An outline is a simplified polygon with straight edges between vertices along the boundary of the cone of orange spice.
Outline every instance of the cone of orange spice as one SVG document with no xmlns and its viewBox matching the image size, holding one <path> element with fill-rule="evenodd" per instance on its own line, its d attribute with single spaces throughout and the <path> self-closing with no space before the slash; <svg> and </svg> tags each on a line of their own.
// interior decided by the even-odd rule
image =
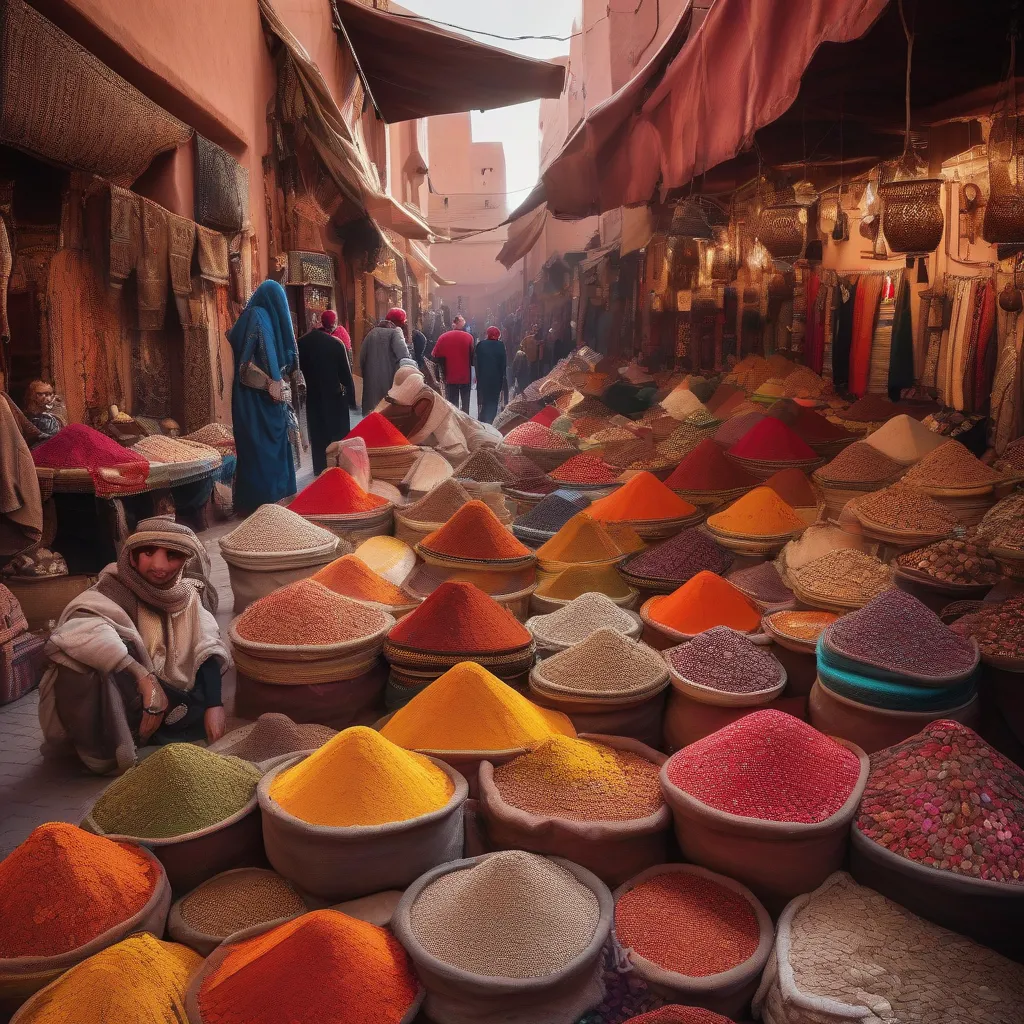
<svg viewBox="0 0 1024 1024">
<path fill-rule="evenodd" d="M 651 473 L 645 471 L 637 474 L 615 492 L 592 503 L 586 511 L 589 516 L 604 523 L 619 523 L 631 525 L 641 537 L 668 536 L 701 517 L 696 508 L 679 496 Z"/>
<path fill-rule="evenodd" d="M 756 631 L 760 627 L 761 613 L 756 604 L 731 583 L 712 572 L 701 571 L 671 594 L 652 597 L 641 607 L 641 617 L 647 625 L 652 625 L 671 636 L 688 638 L 718 626 L 726 626 L 739 632 L 748 633 Z"/>
<path fill-rule="evenodd" d="M 460 508 L 443 526 L 431 533 L 415 546 L 415 550 L 428 563 L 454 567 L 490 569 L 497 567 L 509 570 L 523 568 L 534 563 L 534 555 L 498 519 L 492 510 L 482 500 L 472 500 Z"/>
<path fill-rule="evenodd" d="M 397 609 L 407 610 L 418 605 L 418 599 L 378 574 L 354 555 L 345 555 L 320 569 L 311 578 L 337 594 L 362 602 L 384 605 L 395 615 Z"/>
</svg>

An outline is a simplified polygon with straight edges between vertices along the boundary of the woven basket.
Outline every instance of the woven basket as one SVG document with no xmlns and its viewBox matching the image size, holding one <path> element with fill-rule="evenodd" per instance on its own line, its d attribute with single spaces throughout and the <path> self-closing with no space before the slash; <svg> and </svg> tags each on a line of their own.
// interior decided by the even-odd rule
<svg viewBox="0 0 1024 1024">
<path fill-rule="evenodd" d="M 758 220 L 757 237 L 768 252 L 774 259 L 791 260 L 802 258 L 806 250 L 808 238 L 808 225 L 817 221 L 816 216 L 805 206 L 794 204 L 768 206 L 763 209 Z"/>
<path fill-rule="evenodd" d="M 1019 178 L 1015 187 L 1008 171 L 1010 164 L 1015 163 L 1019 171 L 1021 164 L 1021 155 L 1014 151 L 1024 127 L 1015 111 L 1010 114 L 1001 114 L 993 119 L 988 140 L 990 196 L 985 206 L 981 235 L 991 244 L 1011 244 L 1024 242 L 1024 179 Z"/>
<path fill-rule="evenodd" d="M 633 820 L 580 822 L 523 810 L 505 802 L 494 781 L 494 767 L 486 761 L 479 766 L 480 812 L 486 824 L 486 836 L 495 850 L 520 849 L 548 856 L 563 857 L 591 871 L 608 885 L 618 885 L 638 872 L 666 860 L 671 829 L 671 814 L 665 805 L 650 816 Z M 580 733 L 579 738 L 635 754 L 660 767 L 667 756 L 638 740 L 618 735 Z"/>
<path fill-rule="evenodd" d="M 3 583 L 17 599 L 25 616 L 29 630 L 34 631 L 45 628 L 49 622 L 59 620 L 65 608 L 72 600 L 91 587 L 96 581 L 97 577 L 85 575 L 65 575 L 48 577 L 11 577 L 3 579 Z"/>
<path fill-rule="evenodd" d="M 893 252 L 911 255 L 926 255 L 937 249 L 942 239 L 944 222 L 940 199 L 942 179 L 917 179 L 879 184 L 878 193 L 883 205 L 882 226 L 889 249 Z"/>
<path fill-rule="evenodd" d="M 625 955 L 635 971 L 650 987 L 655 994 L 686 1006 L 699 1006 L 732 1019 L 742 1018 L 755 992 L 774 943 L 774 926 L 767 911 L 750 890 L 738 882 L 701 867 L 685 864 L 663 864 L 650 867 L 619 887 L 614 894 L 616 903 L 632 890 L 658 876 L 668 874 L 686 874 L 705 879 L 737 894 L 746 900 L 757 919 L 759 934 L 758 947 L 748 960 L 724 972 L 703 976 L 685 976 L 667 969 L 629 949 Z"/>
<path fill-rule="evenodd" d="M 86 959 L 137 932 L 146 931 L 162 936 L 172 900 L 171 887 L 162 864 L 151 851 L 142 847 L 143 851 L 157 866 L 158 874 L 153 893 L 147 903 L 138 913 L 109 929 L 82 946 L 56 956 L 0 958 L 0 1016 L 12 1013 L 35 993 L 57 979 L 65 972 Z"/>
</svg>

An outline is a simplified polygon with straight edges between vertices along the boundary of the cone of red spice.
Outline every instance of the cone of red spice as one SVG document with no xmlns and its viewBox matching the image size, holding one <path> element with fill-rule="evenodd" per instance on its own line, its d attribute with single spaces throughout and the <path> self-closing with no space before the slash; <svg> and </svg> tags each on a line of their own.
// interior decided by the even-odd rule
<svg viewBox="0 0 1024 1024">
<path fill-rule="evenodd" d="M 683 460 L 666 480 L 665 486 L 677 492 L 688 493 L 719 493 L 726 492 L 737 495 L 759 484 L 758 478 L 727 458 L 721 447 L 709 438 L 704 438 Z"/>
<path fill-rule="evenodd" d="M 441 564 L 455 564 L 480 563 L 493 568 L 497 563 L 506 568 L 520 568 L 533 562 L 533 553 L 502 525 L 491 509 L 483 501 L 473 500 L 462 506 L 442 527 L 430 534 L 416 545 L 416 551 L 426 560 Z"/>
<path fill-rule="evenodd" d="M 795 468 L 789 468 L 775 473 L 765 481 L 765 486 L 773 490 L 783 501 L 794 509 L 813 507 L 817 505 L 818 499 L 810 480 L 802 470 Z"/>
<path fill-rule="evenodd" d="M 551 405 L 542 409 L 531 418 L 530 422 L 538 423 L 545 427 L 551 427 L 552 423 L 559 417 L 560 412 L 555 406 Z"/>
<path fill-rule="evenodd" d="M 393 627 L 388 636 L 388 644 L 421 650 L 470 655 L 506 650 L 515 650 L 532 644 L 532 636 L 514 615 L 472 584 L 461 582 L 447 582 L 442 584 L 416 609 Z"/>
<path fill-rule="evenodd" d="M 302 516 L 341 515 L 352 515 L 369 512 L 387 505 L 387 500 L 377 495 L 368 493 L 344 470 L 339 467 L 331 467 L 324 472 L 298 494 L 289 505 L 290 510 Z"/>
<path fill-rule="evenodd" d="M 619 470 L 609 465 L 596 455 L 584 453 L 574 456 L 550 473 L 551 479 L 563 483 L 581 485 L 613 485 L 617 483 L 620 474 Z"/>
<path fill-rule="evenodd" d="M 764 413 L 754 409 L 741 412 L 733 412 L 717 430 L 713 436 L 713 440 L 724 448 L 727 449 L 740 440 L 757 424 L 766 418 Z"/>
<path fill-rule="evenodd" d="M 385 417 L 381 413 L 373 412 L 363 418 L 359 424 L 347 434 L 345 439 L 362 438 L 365 442 L 368 449 L 400 447 L 409 447 L 411 442 Z"/>
<path fill-rule="evenodd" d="M 772 708 L 752 713 L 682 749 L 667 761 L 662 776 L 673 786 L 712 809 L 743 817 L 772 822 L 821 823 L 836 814 L 863 783 L 861 756 L 798 719 Z"/>
<path fill-rule="evenodd" d="M 704 405 L 712 412 L 720 414 L 724 404 L 731 399 L 736 398 L 741 402 L 745 397 L 745 393 L 742 388 L 730 383 L 723 382 L 716 388 L 711 396 L 704 400 Z"/>
<path fill-rule="evenodd" d="M 883 396 L 875 394 L 867 394 L 855 402 L 844 411 L 838 413 L 839 418 L 846 421 L 861 423 L 884 422 L 895 416 L 900 414 L 903 410 Z"/>
<path fill-rule="evenodd" d="M 844 441 L 852 441 L 855 436 L 838 424 L 834 423 L 812 409 L 805 407 L 790 399 L 783 399 L 773 405 L 769 411 L 769 416 L 781 420 L 810 445 L 821 445 Z"/>
<path fill-rule="evenodd" d="M 87 470 L 98 494 L 140 489 L 146 482 L 150 469 L 150 462 L 144 455 L 123 446 L 111 438 L 85 425 L 71 424 L 31 450 L 35 466 L 59 470 Z"/>
<path fill-rule="evenodd" d="M 766 464 L 817 462 L 818 454 L 800 436 L 775 417 L 764 417 L 728 449 L 728 456 L 748 462 Z"/>
</svg>

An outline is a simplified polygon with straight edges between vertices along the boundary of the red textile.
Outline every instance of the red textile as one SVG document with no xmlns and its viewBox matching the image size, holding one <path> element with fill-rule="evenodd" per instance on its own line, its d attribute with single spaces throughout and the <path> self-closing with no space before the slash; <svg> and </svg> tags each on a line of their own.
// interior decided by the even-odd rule
<svg viewBox="0 0 1024 1024">
<path fill-rule="evenodd" d="M 441 334 L 431 355 L 432 359 L 444 358 L 445 362 L 445 379 L 448 384 L 463 385 L 471 383 L 471 370 L 473 347 L 473 337 L 466 331 L 454 329 Z"/>
<path fill-rule="evenodd" d="M 850 355 L 849 391 L 860 398 L 866 393 L 870 372 L 872 346 L 875 327 L 884 281 L 883 274 L 867 274 L 860 277 L 857 285 L 854 310 L 853 331 Z"/>
<path fill-rule="evenodd" d="M 330 334 L 339 339 L 346 347 L 351 354 L 352 349 L 352 344 L 350 335 L 346 328 L 339 324 Z"/>
<path fill-rule="evenodd" d="M 989 351 L 996 319 L 996 292 L 993 280 L 989 278 L 985 283 L 979 299 L 981 306 L 981 314 L 974 367 L 973 396 L 973 412 L 978 413 L 986 409 L 989 401 L 992 382 L 992 374 L 988 359 Z"/>
<path fill-rule="evenodd" d="M 823 359 L 824 325 L 817 306 L 817 299 L 820 287 L 820 280 L 818 272 L 814 271 L 809 274 L 806 284 L 806 294 L 807 322 L 805 338 L 805 358 L 807 365 L 817 373 L 821 372 Z"/>
</svg>

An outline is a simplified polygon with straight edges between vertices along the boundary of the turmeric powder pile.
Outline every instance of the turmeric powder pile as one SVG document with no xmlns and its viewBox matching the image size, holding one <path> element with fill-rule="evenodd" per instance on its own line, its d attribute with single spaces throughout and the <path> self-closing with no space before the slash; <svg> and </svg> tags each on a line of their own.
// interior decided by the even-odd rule
<svg viewBox="0 0 1024 1024">
<path fill-rule="evenodd" d="M 19 1021 L 23 1024 L 116 1024 L 138 1021 L 147 1024 L 181 1024 L 189 1018 L 185 1008 L 185 996 L 191 977 L 202 965 L 202 957 L 184 945 L 158 940 L 150 933 L 138 933 L 97 953 L 73 967 L 30 999 L 19 1012 Z"/>
<path fill-rule="evenodd" d="M 270 796 L 289 814 L 315 825 L 335 827 L 370 826 L 409 820 L 440 810 L 451 798 L 455 786 L 446 773 L 422 755 L 404 749 L 370 728 L 358 726 L 344 730 L 304 760 L 278 775 L 270 785 Z"/>
<path fill-rule="evenodd" d="M 408 749 L 435 751 L 500 751 L 533 748 L 555 735 L 576 736 L 575 729 L 567 716 L 537 706 L 475 662 L 462 662 L 450 669 L 420 692 L 406 705 L 397 711 L 381 730 L 384 737 Z"/>
</svg>

